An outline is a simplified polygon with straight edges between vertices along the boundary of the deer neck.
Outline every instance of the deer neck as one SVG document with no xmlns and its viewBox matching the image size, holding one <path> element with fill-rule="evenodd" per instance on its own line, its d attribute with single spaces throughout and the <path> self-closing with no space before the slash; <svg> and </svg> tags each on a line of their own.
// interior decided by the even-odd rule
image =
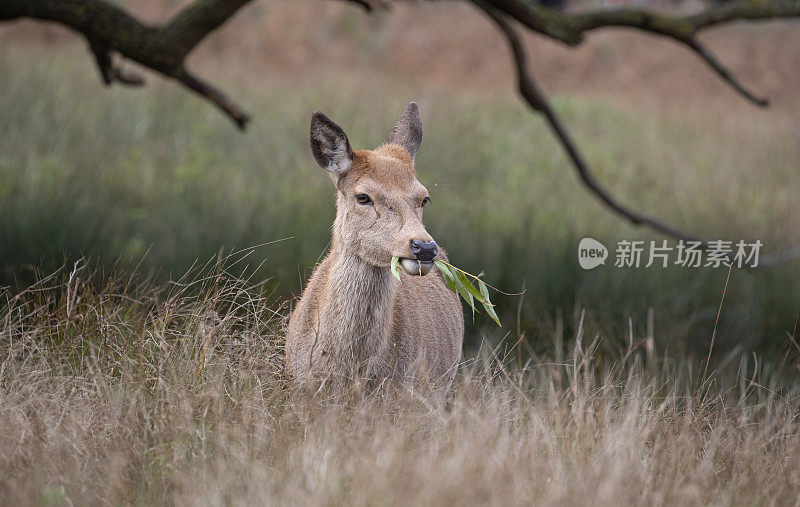
<svg viewBox="0 0 800 507">
<path fill-rule="evenodd" d="M 385 366 L 392 319 L 392 304 L 398 284 L 391 274 L 389 269 L 368 264 L 356 256 L 341 251 L 334 240 L 328 274 L 326 296 L 319 315 L 320 338 L 325 337 L 327 352 L 330 361 L 345 364 L 357 364 L 360 369 L 366 366 L 368 372 Z"/>
</svg>

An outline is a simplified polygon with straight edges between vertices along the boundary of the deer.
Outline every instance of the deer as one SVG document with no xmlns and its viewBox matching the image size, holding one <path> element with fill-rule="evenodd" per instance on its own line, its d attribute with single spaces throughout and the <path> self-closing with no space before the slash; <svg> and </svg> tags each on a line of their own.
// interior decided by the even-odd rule
<svg viewBox="0 0 800 507">
<path fill-rule="evenodd" d="M 449 391 L 461 358 L 464 324 L 461 301 L 446 285 L 440 272 L 434 268 L 434 260 L 448 260 L 444 249 L 438 246 L 423 224 L 423 208 L 431 201 L 427 189 L 418 181 L 414 161 L 423 138 L 418 104 L 411 102 L 389 133 L 387 142 L 373 150 L 353 150 L 343 129 L 318 110 L 311 117 L 310 142 L 313 159 L 328 173 L 336 189 L 336 210 L 329 252 L 316 266 L 291 314 L 286 331 L 285 356 L 287 371 L 292 381 L 308 386 L 311 382 L 337 384 L 355 382 L 365 386 L 400 385 L 445 395 Z M 399 281 L 392 273 L 390 268 L 393 257 L 399 257 Z"/>
</svg>

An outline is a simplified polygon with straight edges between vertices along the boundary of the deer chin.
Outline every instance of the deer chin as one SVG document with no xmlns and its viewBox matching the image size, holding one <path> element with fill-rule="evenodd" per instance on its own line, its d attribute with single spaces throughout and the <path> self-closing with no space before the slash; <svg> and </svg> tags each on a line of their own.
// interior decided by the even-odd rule
<svg viewBox="0 0 800 507">
<path fill-rule="evenodd" d="M 428 274 L 431 270 L 433 266 L 433 261 L 422 261 L 406 258 L 401 258 L 400 263 L 401 266 L 406 273 L 413 276 L 419 276 Z"/>
</svg>

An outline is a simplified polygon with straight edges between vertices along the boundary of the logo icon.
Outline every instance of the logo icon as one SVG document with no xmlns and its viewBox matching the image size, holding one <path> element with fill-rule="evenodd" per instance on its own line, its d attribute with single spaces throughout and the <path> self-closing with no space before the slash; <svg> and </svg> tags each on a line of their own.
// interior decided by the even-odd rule
<svg viewBox="0 0 800 507">
<path fill-rule="evenodd" d="M 592 269 L 600 265 L 604 265 L 608 255 L 608 250 L 603 244 L 596 240 L 587 237 L 582 239 L 578 246 L 578 258 L 581 268 L 588 270 Z"/>
</svg>

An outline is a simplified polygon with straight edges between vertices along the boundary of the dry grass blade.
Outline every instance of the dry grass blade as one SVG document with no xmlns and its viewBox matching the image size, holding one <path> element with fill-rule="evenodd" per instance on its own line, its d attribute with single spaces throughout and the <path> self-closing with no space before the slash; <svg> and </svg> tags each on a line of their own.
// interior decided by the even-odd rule
<svg viewBox="0 0 800 507">
<path fill-rule="evenodd" d="M 583 338 L 594 335 L 582 318 L 569 356 L 554 362 L 545 357 L 514 370 L 514 358 L 489 345 L 464 364 L 446 408 L 436 408 L 418 395 L 382 389 L 370 396 L 356 391 L 335 401 L 306 398 L 288 392 L 282 371 L 281 314 L 263 287 L 225 274 L 224 261 L 183 277 L 194 282 L 161 286 L 97 277 L 85 266 L 78 277 L 67 270 L 8 300 L 0 312 L 0 425 L 0 495 L 7 503 L 240 503 L 313 504 L 340 503 L 398 505 L 433 503 L 504 505 L 596 503 L 603 505 L 654 503 L 792 503 L 800 492 L 800 432 L 796 415 L 800 385 L 784 386 L 757 361 L 758 368 L 726 376 L 719 372 L 704 404 L 692 387 L 689 364 L 660 367 L 658 361 L 640 360 L 640 350 L 622 350 L 627 367 L 606 367 L 599 357 L 597 335 L 586 348 Z M 203 353 L 201 378 L 197 376 L 197 358 Z"/>
</svg>

